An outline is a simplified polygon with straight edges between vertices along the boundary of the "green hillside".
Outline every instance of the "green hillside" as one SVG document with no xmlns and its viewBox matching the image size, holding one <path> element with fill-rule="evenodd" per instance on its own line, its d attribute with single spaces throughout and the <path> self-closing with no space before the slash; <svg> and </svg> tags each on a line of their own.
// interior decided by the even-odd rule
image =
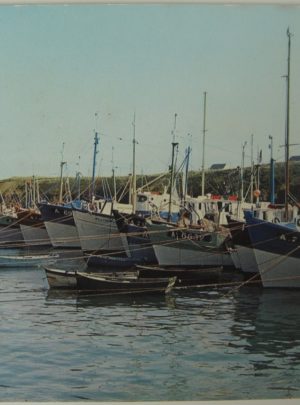
<svg viewBox="0 0 300 405">
<path fill-rule="evenodd" d="M 39 189 L 40 198 L 58 202 L 60 190 L 60 183 L 59 178 L 55 177 L 51 178 L 34 178 L 14 177 L 12 178 L 0 180 L 0 191 L 7 204 L 19 202 L 24 203 L 26 195 L 32 197 L 34 194 L 33 184 L 39 185 L 35 187 L 35 194 Z M 239 195 L 241 184 L 240 169 L 235 169 L 216 171 L 207 171 L 205 177 L 205 193 L 217 194 L 222 196 L 231 195 Z M 148 190 L 162 192 L 164 188 L 169 186 L 169 175 L 158 175 L 141 176 L 137 175 L 137 188 L 143 187 L 144 190 Z M 275 181 L 276 203 L 284 203 L 284 188 L 285 171 L 283 163 L 277 163 L 275 167 Z M 259 169 L 259 188 L 261 192 L 261 200 L 267 201 L 270 199 L 269 192 L 270 170 L 269 165 L 262 165 Z M 290 169 L 290 191 L 300 202 L 300 163 L 296 162 L 291 162 Z M 96 196 L 101 196 L 110 197 L 113 193 L 113 182 L 112 178 L 96 178 L 95 185 Z M 188 179 L 188 194 L 194 196 L 201 194 L 201 172 L 190 172 Z M 117 177 L 116 182 L 117 197 L 124 201 L 128 200 L 128 186 L 129 182 L 128 177 Z M 68 189 L 73 199 L 78 195 L 79 185 L 78 179 L 72 178 L 64 179 L 64 194 Z M 90 178 L 85 177 L 80 179 L 80 193 L 83 198 L 88 199 L 90 194 Z M 248 191 L 250 184 L 250 168 L 245 168 L 244 173 L 244 194 L 249 201 L 250 195 Z M 179 191 L 181 191 L 181 175 L 179 175 L 177 181 Z M 254 189 L 258 188 L 257 176 L 255 176 Z M 154 181 L 158 176 L 161 176 L 160 180 Z M 145 184 L 153 182 L 148 186 Z"/>
</svg>

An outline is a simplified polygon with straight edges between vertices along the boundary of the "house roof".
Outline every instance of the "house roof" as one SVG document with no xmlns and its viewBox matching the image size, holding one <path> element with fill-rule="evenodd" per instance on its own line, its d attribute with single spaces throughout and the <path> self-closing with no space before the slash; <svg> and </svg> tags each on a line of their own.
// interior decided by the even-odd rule
<svg viewBox="0 0 300 405">
<path fill-rule="evenodd" d="M 220 170 L 225 168 L 226 167 L 226 163 L 218 163 L 211 165 L 210 169 L 213 170 Z"/>
</svg>

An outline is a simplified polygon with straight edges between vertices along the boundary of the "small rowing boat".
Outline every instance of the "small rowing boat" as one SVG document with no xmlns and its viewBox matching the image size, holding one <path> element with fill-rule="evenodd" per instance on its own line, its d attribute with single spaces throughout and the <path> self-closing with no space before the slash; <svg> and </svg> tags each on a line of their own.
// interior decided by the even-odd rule
<svg viewBox="0 0 300 405">
<path fill-rule="evenodd" d="M 17 255 L 19 256 L 13 255 L 0 255 L 0 267 L 13 267 L 11 268 L 20 267 L 31 267 L 49 264 L 53 264 L 59 257 L 58 255 L 50 254 L 46 254 L 44 255 Z"/>
<path fill-rule="evenodd" d="M 176 277 L 156 278 L 139 278 L 139 271 L 128 272 L 98 273 L 92 273 L 73 271 L 54 268 L 44 267 L 48 283 L 51 289 L 70 289 L 92 293 L 105 294 L 119 294 L 157 292 L 169 293 L 174 286 L 176 281 Z"/>
</svg>

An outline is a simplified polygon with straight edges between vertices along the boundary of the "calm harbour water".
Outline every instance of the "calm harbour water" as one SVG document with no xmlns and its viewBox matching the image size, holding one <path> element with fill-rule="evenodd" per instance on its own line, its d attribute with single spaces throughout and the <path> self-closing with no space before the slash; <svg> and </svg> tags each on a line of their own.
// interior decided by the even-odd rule
<svg viewBox="0 0 300 405">
<path fill-rule="evenodd" d="M 177 291 L 166 297 L 149 295 L 138 297 L 92 297 L 48 292 L 44 270 L 33 269 L 0 269 L 1 310 L 0 315 L 0 397 L 1 401 L 74 401 L 78 400 L 109 401 L 195 400 L 289 398 L 300 398 L 300 295 L 298 291 L 280 290 L 264 290 L 258 287 L 245 287 L 236 291 L 221 289 L 217 290 Z"/>
</svg>

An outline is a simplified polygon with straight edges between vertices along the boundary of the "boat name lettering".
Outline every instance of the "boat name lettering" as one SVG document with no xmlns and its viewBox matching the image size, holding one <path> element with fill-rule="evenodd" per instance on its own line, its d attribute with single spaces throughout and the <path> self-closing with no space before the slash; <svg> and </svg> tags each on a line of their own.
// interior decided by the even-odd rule
<svg viewBox="0 0 300 405">
<path fill-rule="evenodd" d="M 199 241 L 202 240 L 204 235 L 202 235 L 198 233 L 192 233 L 187 231 L 177 230 L 173 230 L 169 232 L 168 235 L 169 236 L 176 239 L 182 239 L 195 240 Z"/>
</svg>

